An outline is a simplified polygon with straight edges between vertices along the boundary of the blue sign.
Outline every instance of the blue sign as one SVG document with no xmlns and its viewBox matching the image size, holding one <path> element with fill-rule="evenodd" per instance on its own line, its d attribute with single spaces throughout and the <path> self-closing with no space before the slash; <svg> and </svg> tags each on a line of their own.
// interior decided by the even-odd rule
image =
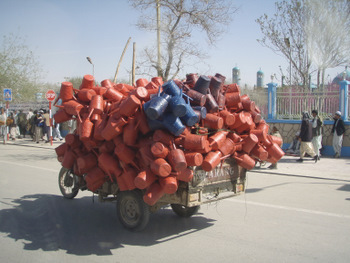
<svg viewBox="0 0 350 263">
<path fill-rule="evenodd" d="M 12 89 L 4 89 L 4 94 L 3 94 L 5 102 L 6 101 L 12 101 Z"/>
</svg>

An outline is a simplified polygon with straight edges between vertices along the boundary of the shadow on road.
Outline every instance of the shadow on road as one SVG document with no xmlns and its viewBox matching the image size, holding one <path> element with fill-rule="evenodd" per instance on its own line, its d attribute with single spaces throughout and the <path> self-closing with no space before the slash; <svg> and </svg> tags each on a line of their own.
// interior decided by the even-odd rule
<svg viewBox="0 0 350 263">
<path fill-rule="evenodd" d="M 349 191 L 350 193 L 350 184 L 344 184 L 344 185 L 338 188 L 337 190 L 344 191 Z"/>
<path fill-rule="evenodd" d="M 72 200 L 68 200 L 56 195 L 36 194 L 38 195 L 28 195 L 16 200 L 11 200 L 14 207 L 0 210 L 0 232 L 9 234 L 7 236 L 16 240 L 22 240 L 25 250 L 36 250 L 41 249 L 44 251 L 65 250 L 67 254 L 84 255 L 112 255 L 111 250 L 123 247 L 123 245 L 130 245 L 149 246 L 195 232 L 202 230 L 213 225 L 214 220 L 203 217 L 200 213 L 190 218 L 181 218 L 177 216 L 168 208 L 160 210 L 151 216 L 149 224 L 143 232 L 134 233 L 124 229 L 117 219 L 116 212 L 115 203 L 99 203 L 97 200 L 94 204 L 91 197 L 83 197 Z"/>
</svg>

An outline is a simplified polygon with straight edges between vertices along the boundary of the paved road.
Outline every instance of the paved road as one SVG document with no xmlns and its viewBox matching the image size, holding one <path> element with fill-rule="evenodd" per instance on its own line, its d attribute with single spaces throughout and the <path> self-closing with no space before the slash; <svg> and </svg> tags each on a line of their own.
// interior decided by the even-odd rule
<svg viewBox="0 0 350 263">
<path fill-rule="evenodd" d="M 323 159 L 315 165 L 311 160 L 300 164 L 295 162 L 296 157 L 285 157 L 280 161 L 278 170 L 256 169 L 249 172 L 246 194 L 212 204 L 202 206 L 199 214 L 189 219 L 178 218 L 168 207 L 152 215 L 148 227 L 141 233 L 131 233 L 124 229 L 117 220 L 114 203 L 101 203 L 88 192 L 82 192 L 73 200 L 66 200 L 61 197 L 57 183 L 57 177 L 60 165 L 56 160 L 52 145 L 44 144 L 36 145 L 22 141 L 21 145 L 0 145 L 0 262 L 166 262 L 323 262 L 350 262 L 350 159 Z"/>
</svg>

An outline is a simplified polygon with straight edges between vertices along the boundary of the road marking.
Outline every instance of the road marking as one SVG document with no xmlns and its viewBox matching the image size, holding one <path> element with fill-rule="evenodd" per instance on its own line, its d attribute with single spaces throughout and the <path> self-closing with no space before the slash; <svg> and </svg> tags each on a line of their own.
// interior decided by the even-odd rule
<svg viewBox="0 0 350 263">
<path fill-rule="evenodd" d="M 47 171 L 56 172 L 57 174 L 58 170 L 56 169 L 52 169 L 46 168 L 35 166 L 28 165 L 20 163 L 15 162 L 11 162 L 0 160 L 0 163 L 5 163 L 7 164 L 20 166 L 32 168 L 39 169 Z"/>
<path fill-rule="evenodd" d="M 328 216 L 342 218 L 349 218 L 350 220 L 350 215 L 339 214 L 333 213 L 324 212 L 313 210 L 299 208 L 283 206 L 279 205 L 275 205 L 264 203 L 250 201 L 234 199 L 224 199 L 231 202 L 246 204 L 258 206 L 271 208 L 278 209 L 287 210 L 292 211 L 301 212 L 318 215 Z"/>
</svg>

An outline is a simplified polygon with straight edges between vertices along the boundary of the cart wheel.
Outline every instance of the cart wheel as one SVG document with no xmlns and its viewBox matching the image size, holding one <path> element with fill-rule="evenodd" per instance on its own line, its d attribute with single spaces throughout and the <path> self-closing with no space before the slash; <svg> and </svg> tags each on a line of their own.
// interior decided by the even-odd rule
<svg viewBox="0 0 350 263">
<path fill-rule="evenodd" d="M 198 212 L 200 208 L 200 206 L 187 207 L 179 204 L 171 204 L 171 207 L 172 209 L 178 216 L 183 217 L 190 217 Z"/>
<path fill-rule="evenodd" d="M 62 167 L 60 171 L 58 181 L 60 190 L 63 196 L 68 199 L 72 199 L 77 195 L 79 191 L 78 184 L 78 180 L 77 176 L 72 173 L 71 170 Z"/>
<path fill-rule="evenodd" d="M 117 215 L 121 223 L 128 229 L 134 231 L 140 231 L 144 229 L 149 221 L 150 213 L 149 206 L 143 201 L 143 197 L 141 192 L 137 190 L 130 191 L 121 191 L 117 196 Z"/>
</svg>

